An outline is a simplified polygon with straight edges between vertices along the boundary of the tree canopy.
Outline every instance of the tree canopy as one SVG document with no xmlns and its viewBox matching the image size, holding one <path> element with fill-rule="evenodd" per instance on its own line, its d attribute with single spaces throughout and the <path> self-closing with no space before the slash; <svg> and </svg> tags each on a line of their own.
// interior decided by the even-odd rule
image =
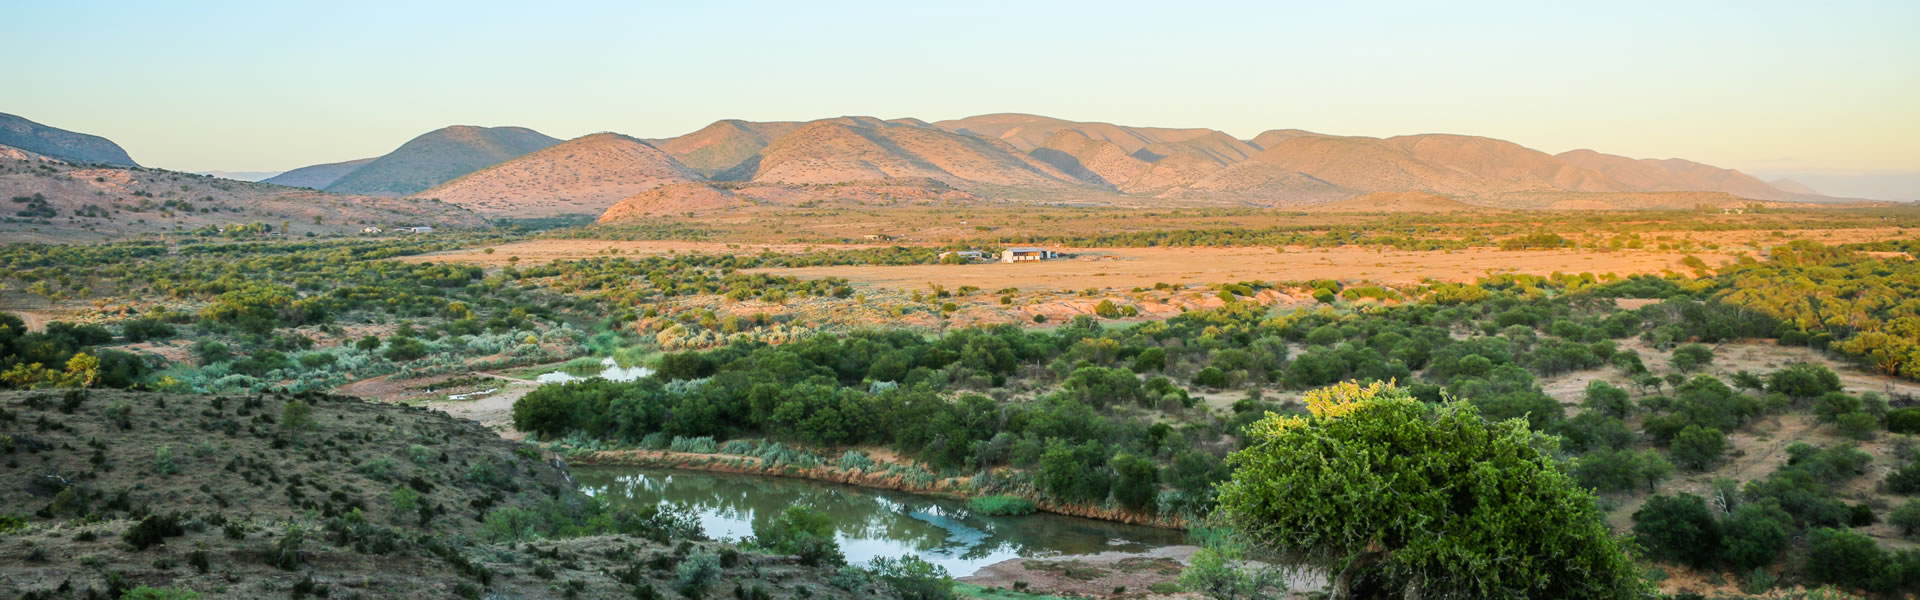
<svg viewBox="0 0 1920 600">
<path fill-rule="evenodd" d="M 1649 594 L 1622 541 L 1610 534 L 1591 496 L 1573 483 L 1547 452 L 1552 442 L 1518 419 L 1489 423 L 1464 401 L 1428 406 L 1389 384 L 1360 385 L 1350 382 L 1307 393 L 1308 417 L 1270 415 L 1250 428 L 1249 446 L 1230 457 L 1234 476 L 1220 487 L 1220 514 L 1255 542 L 1289 562 L 1320 567 L 1334 574 L 1333 599 L 1351 598 L 1355 578 L 1363 574 L 1430 597 L 1627 598 Z"/>
</svg>

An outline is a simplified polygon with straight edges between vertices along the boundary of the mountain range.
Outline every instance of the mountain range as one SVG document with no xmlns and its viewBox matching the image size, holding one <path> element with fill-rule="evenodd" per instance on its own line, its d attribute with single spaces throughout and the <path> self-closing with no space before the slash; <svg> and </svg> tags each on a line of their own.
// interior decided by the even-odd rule
<svg viewBox="0 0 1920 600">
<path fill-rule="evenodd" d="M 751 205 L 876 205 L 1001 202 L 1150 207 L 1181 206 L 1254 206 L 1361 210 L 1376 202 L 1395 210 L 1516 209 L 1655 209 L 1767 202 L 1836 202 L 1790 181 L 1767 182 L 1744 173 L 1680 159 L 1636 159 L 1581 149 L 1553 155 L 1503 140 L 1465 135 L 1427 134 L 1374 138 L 1275 128 L 1244 140 L 1213 129 L 1140 127 L 1007 113 L 933 122 L 909 118 L 840 117 L 803 122 L 723 120 L 677 138 L 639 139 L 607 131 L 565 141 L 522 127 L 451 126 L 423 134 L 380 156 L 298 168 L 267 179 L 262 190 L 301 188 L 354 197 L 411 197 L 441 210 L 456 210 L 492 219 L 569 216 L 614 221 L 725 210 Z M 104 138 L 61 130 L 0 113 L 0 143 L 48 160 L 137 168 L 120 148 Z"/>
</svg>

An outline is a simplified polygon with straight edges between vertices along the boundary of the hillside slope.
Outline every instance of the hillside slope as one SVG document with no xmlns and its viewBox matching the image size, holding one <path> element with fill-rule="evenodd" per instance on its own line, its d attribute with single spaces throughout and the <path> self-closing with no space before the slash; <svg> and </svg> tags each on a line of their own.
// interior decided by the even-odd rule
<svg viewBox="0 0 1920 600">
<path fill-rule="evenodd" d="M 574 214 L 598 215 L 622 199 L 665 184 L 701 181 L 705 178 L 661 150 L 639 140 L 614 133 L 598 133 L 564 142 L 466 175 L 416 195 L 436 199 L 492 216 L 545 217 Z"/>
<path fill-rule="evenodd" d="M 264 183 L 321 190 L 326 188 L 352 172 L 373 161 L 377 158 L 364 158 L 355 160 L 300 167 L 260 181 Z"/>
<path fill-rule="evenodd" d="M 417 193 L 475 171 L 557 144 L 559 140 L 526 128 L 508 127 L 451 126 L 418 136 L 388 154 L 379 157 L 356 169 L 329 185 L 325 191 L 354 194 L 401 196 Z"/>
<path fill-rule="evenodd" d="M 827 584 L 830 568 L 802 567 L 791 558 L 741 552 L 728 545 L 705 541 L 692 519 L 652 509 L 601 504 L 578 491 L 563 464 L 473 423 L 422 409 L 319 394 L 224 397 L 70 389 L 66 391 L 0 392 L 0 438 L 10 459 L 0 471 L 0 504 L 26 521 L 0 538 L 0 597 L 120 597 L 135 586 L 163 587 L 228 598 L 332 597 L 449 599 L 491 597 L 667 598 L 676 596 L 678 565 L 697 556 L 717 562 L 708 580 L 715 597 L 736 587 L 792 599 L 801 586 L 818 598 L 870 597 L 877 589 L 846 590 Z"/>
<path fill-rule="evenodd" d="M 653 145 L 672 156 L 689 168 L 705 176 L 711 177 L 738 166 L 752 158 L 775 140 L 804 124 L 797 122 L 752 122 L 728 119 L 716 122 L 697 131 L 685 135 L 655 141 Z"/>
<path fill-rule="evenodd" d="M 824 184 L 904 178 L 920 178 L 959 183 L 1048 187 L 1077 183 L 1077 179 L 1002 142 L 909 123 L 894 123 L 868 117 L 846 117 L 811 122 L 776 140 L 757 156 L 715 179 L 791 184 Z"/>
<path fill-rule="evenodd" d="M 1130 154 L 1155 144 L 1183 144 L 1223 162 L 1236 162 L 1256 154 L 1259 149 L 1216 130 L 1201 128 L 1132 127 L 1099 122 L 1081 122 L 1029 114 L 999 113 L 935 122 L 933 126 L 955 132 L 1002 140 L 1022 151 L 1030 151 L 1044 145 L 1049 137 L 1061 130 L 1076 130 L 1094 139 L 1115 143 Z"/>
<path fill-rule="evenodd" d="M 138 166 L 120 146 L 103 137 L 70 131 L 44 125 L 12 114 L 0 113 L 0 144 L 56 158 L 79 163 L 96 163 L 121 166 Z"/>
<path fill-rule="evenodd" d="M 1568 163 L 1606 175 L 1633 191 L 1663 192 L 1668 191 L 1719 191 L 1757 200 L 1790 200 L 1806 194 L 1785 191 L 1761 180 L 1735 170 L 1725 169 L 1681 159 L 1636 159 L 1581 149 L 1561 153 L 1555 157 Z"/>
<path fill-rule="evenodd" d="M 367 226 L 428 225 L 445 228 L 483 228 L 488 225 L 477 215 L 460 207 L 429 200 L 345 195 L 155 169 L 75 164 L 0 145 L 0 194 L 12 199 L 0 214 L 0 241 L 75 242 L 107 240 L 152 233 L 176 233 L 254 223 L 292 229 L 286 235 L 353 233 Z"/>
</svg>

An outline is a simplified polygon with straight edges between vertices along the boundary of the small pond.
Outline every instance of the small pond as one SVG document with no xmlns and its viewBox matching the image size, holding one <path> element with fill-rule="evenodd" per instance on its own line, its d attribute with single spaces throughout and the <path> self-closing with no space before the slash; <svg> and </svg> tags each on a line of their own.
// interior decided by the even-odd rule
<svg viewBox="0 0 1920 600">
<path fill-rule="evenodd" d="M 652 374 L 653 370 L 643 366 L 622 367 L 611 357 L 603 359 L 600 364 L 602 368 L 599 372 L 587 375 L 577 375 L 562 371 L 554 371 L 539 375 L 534 379 L 541 384 L 557 384 L 592 379 L 596 378 L 622 382 L 629 382 Z"/>
<path fill-rule="evenodd" d="M 850 562 L 861 563 L 877 557 L 893 557 L 911 554 L 946 568 L 954 577 L 970 575 L 985 566 L 1013 558 L 1089 554 L 1112 551 L 1137 552 L 1186 543 L 1185 532 L 1042 513 L 1017 517 L 991 517 L 973 514 L 958 500 L 795 479 L 625 467 L 578 467 L 573 472 L 585 492 L 614 502 L 682 507 L 696 516 L 709 537 L 737 539 L 751 536 L 753 523 L 770 519 L 791 505 L 807 505 L 826 512 L 833 519 L 839 544 Z"/>
</svg>

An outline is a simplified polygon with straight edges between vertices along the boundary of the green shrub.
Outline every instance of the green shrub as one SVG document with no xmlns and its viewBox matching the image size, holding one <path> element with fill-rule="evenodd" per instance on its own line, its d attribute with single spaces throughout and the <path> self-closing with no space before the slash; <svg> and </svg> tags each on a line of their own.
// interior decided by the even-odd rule
<svg viewBox="0 0 1920 600">
<path fill-rule="evenodd" d="M 120 600 L 198 600 L 202 597 L 199 593 L 189 590 L 173 588 L 155 588 L 143 585 L 128 591 L 122 596 Z"/>
<path fill-rule="evenodd" d="M 280 426 L 289 432 L 298 433 L 313 427 L 312 406 L 300 400 L 292 400 L 283 405 Z"/>
<path fill-rule="evenodd" d="M 1030 500 L 1016 496 L 1002 495 L 978 496 L 969 501 L 969 508 L 973 513 L 991 516 L 1019 516 L 1031 514 L 1037 511 L 1037 506 Z"/>
<path fill-rule="evenodd" d="M 1722 553 L 1722 531 L 1701 497 L 1682 493 L 1675 495 L 1654 495 L 1632 515 L 1634 536 L 1654 558 L 1704 567 L 1716 562 Z"/>
<path fill-rule="evenodd" d="M 1920 493 L 1920 461 L 1904 465 L 1893 470 L 1886 476 L 1885 481 L 1891 491 L 1898 494 L 1909 495 Z"/>
<path fill-rule="evenodd" d="M 953 590 L 953 581 L 945 569 L 909 555 L 894 559 L 884 557 L 873 559 L 872 565 L 876 577 L 893 597 L 903 600 L 950 600 L 955 597 Z"/>
<path fill-rule="evenodd" d="M 1873 588 L 1888 559 L 1886 551 L 1880 548 L 1871 537 L 1851 530 L 1816 528 L 1808 533 L 1809 546 L 1804 572 L 1813 581 L 1857 588 Z"/>
<path fill-rule="evenodd" d="M 1904 503 L 1894 509 L 1888 517 L 1887 521 L 1901 530 L 1902 535 L 1913 536 L 1915 532 L 1920 531 L 1920 499 L 1909 499 Z"/>
<path fill-rule="evenodd" d="M 703 454 L 713 454 L 718 450 L 718 446 L 713 437 L 702 437 L 693 438 L 675 437 L 671 442 L 669 447 L 672 452 Z"/>
<path fill-rule="evenodd" d="M 1703 470 L 1719 459 L 1725 451 L 1727 437 L 1718 429 L 1701 427 L 1697 425 L 1689 425 L 1675 435 L 1671 443 L 1670 452 L 1675 463 L 1684 467 L 1696 470 Z"/>
<path fill-rule="evenodd" d="M 26 518 L 20 515 L 0 514 L 0 535 L 9 534 L 13 532 L 25 529 L 29 524 Z"/>
<path fill-rule="evenodd" d="M 837 544 L 830 519 L 825 512 L 802 506 L 791 506 L 772 520 L 754 525 L 754 542 L 760 546 L 774 552 L 798 557 L 801 564 L 811 566 L 844 564 L 845 560 Z"/>
<path fill-rule="evenodd" d="M 1879 419 L 1867 412 L 1854 412 L 1839 415 L 1835 420 L 1836 427 L 1841 434 L 1856 440 L 1864 440 L 1871 439 L 1879 429 Z"/>
<path fill-rule="evenodd" d="M 1887 430 L 1894 433 L 1912 434 L 1920 432 L 1920 408 L 1903 408 L 1890 411 L 1886 417 Z"/>
<path fill-rule="evenodd" d="M 178 471 L 170 445 L 162 444 L 156 448 L 153 468 L 153 472 L 157 475 L 165 476 L 172 475 L 178 472 Z"/>
<path fill-rule="evenodd" d="M 690 555 L 675 568 L 675 586 L 685 595 L 690 598 L 700 598 L 722 573 L 718 557 L 712 553 L 701 552 Z"/>
<path fill-rule="evenodd" d="M 1216 389 L 1228 386 L 1228 379 L 1225 373 L 1216 367 L 1209 366 L 1200 370 L 1193 378 L 1192 383 L 1197 386 Z"/>
</svg>

